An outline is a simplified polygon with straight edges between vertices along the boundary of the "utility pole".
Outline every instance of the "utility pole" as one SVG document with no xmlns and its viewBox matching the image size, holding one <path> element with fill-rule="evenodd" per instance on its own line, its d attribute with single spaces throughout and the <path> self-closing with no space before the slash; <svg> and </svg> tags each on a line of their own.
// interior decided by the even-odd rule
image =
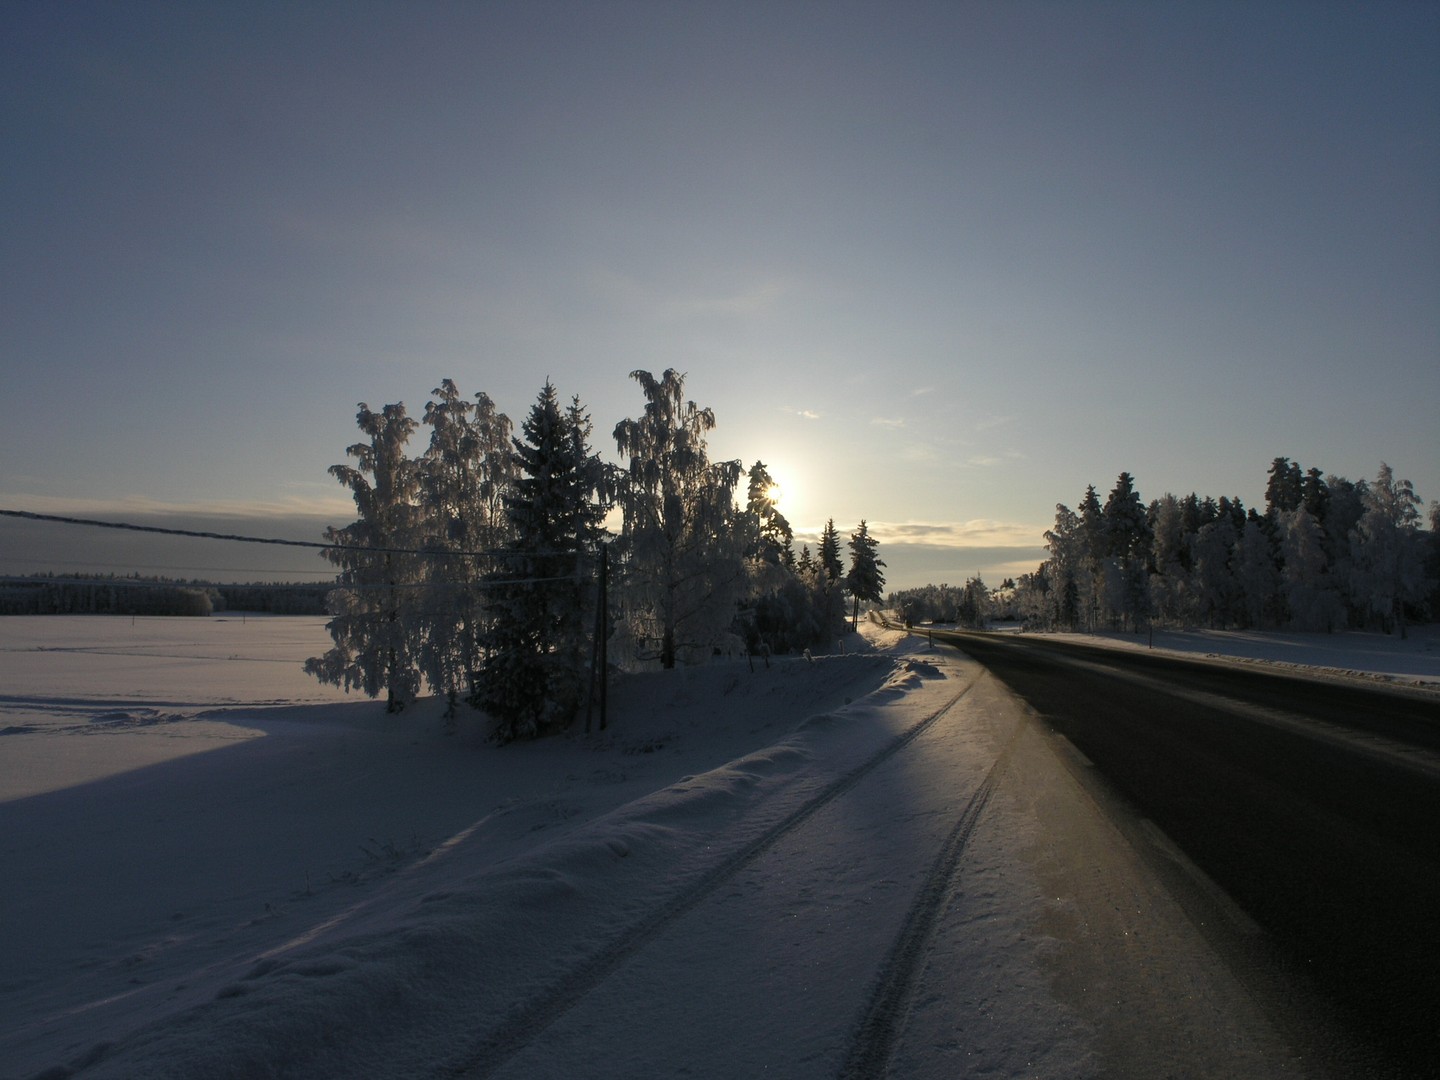
<svg viewBox="0 0 1440 1080">
<path fill-rule="evenodd" d="M 600 712 L 599 729 L 603 731 L 607 728 L 608 691 L 608 546 L 601 542 L 599 551 L 597 609 L 594 642 L 592 648 L 592 662 L 590 692 L 587 698 L 585 733 L 589 734 L 592 729 L 592 719 L 597 678 L 599 682 Z"/>
</svg>

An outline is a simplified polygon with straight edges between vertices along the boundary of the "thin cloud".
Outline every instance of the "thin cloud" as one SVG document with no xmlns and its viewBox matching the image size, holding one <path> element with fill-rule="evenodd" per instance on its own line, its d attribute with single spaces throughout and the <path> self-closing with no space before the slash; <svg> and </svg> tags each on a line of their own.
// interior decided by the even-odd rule
<svg viewBox="0 0 1440 1080">
<path fill-rule="evenodd" d="M 781 407 L 784 412 L 809 420 L 819 420 L 823 414 L 809 409 L 801 409 L 786 405 Z"/>
<path fill-rule="evenodd" d="M 917 464 L 931 464 L 942 460 L 942 455 L 935 446 L 927 443 L 915 443 L 904 447 L 900 451 L 900 457 L 905 461 Z"/>
<path fill-rule="evenodd" d="M 1048 526 L 986 519 L 973 519 L 965 522 L 868 522 L 870 532 L 882 544 L 916 544 L 960 548 L 1033 548 L 1043 545 L 1043 535 Z"/>
<path fill-rule="evenodd" d="M 980 454 L 969 457 L 965 463 L 971 466 L 981 468 L 990 468 L 1011 462 L 1025 459 L 1027 455 L 1017 450 L 1009 449 L 998 453 Z"/>
<path fill-rule="evenodd" d="M 976 423 L 975 428 L 977 432 L 989 431 L 1011 423 L 1014 419 L 1014 415 L 1005 415 L 1001 416 L 992 416 L 980 421 Z"/>
<path fill-rule="evenodd" d="M 936 388 L 933 386 L 926 386 L 917 388 L 911 390 L 911 397 L 917 397 L 924 396 L 934 392 Z"/>
<path fill-rule="evenodd" d="M 905 427 L 907 422 L 904 418 L 894 417 L 874 417 L 869 421 L 872 426 L 882 427 L 892 429 L 899 429 Z"/>
<path fill-rule="evenodd" d="M 606 268 L 599 268 L 589 273 L 592 288 L 611 302 L 633 312 L 661 321 L 677 321 L 704 316 L 752 316 L 773 310 L 794 288 L 793 283 L 785 278 L 767 277 L 717 290 L 678 291 L 650 286 L 631 276 Z"/>
</svg>

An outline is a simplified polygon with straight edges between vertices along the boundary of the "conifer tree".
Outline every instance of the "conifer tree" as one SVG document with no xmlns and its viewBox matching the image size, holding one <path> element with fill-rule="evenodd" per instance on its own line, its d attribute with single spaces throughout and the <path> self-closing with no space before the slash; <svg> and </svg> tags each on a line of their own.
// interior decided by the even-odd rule
<svg viewBox="0 0 1440 1080">
<path fill-rule="evenodd" d="M 1107 499 L 1101 514 L 1106 559 L 1107 599 L 1110 607 L 1122 623 L 1128 621 L 1138 630 L 1140 616 L 1148 614 L 1147 557 L 1153 540 L 1146 510 L 1128 472 L 1122 472 Z"/>
<path fill-rule="evenodd" d="M 1290 511 L 1301 505 L 1303 498 L 1303 478 L 1300 465 L 1283 456 L 1274 459 L 1268 471 L 1268 479 L 1266 491 L 1266 517 L 1273 517 L 1277 513 Z"/>
<path fill-rule="evenodd" d="M 826 580 L 830 582 L 838 581 L 843 573 L 843 566 L 840 555 L 840 542 L 833 518 L 827 520 L 827 522 L 822 532 L 818 561 Z"/>
<path fill-rule="evenodd" d="M 563 413 L 548 379 L 522 426 L 523 440 L 512 439 L 516 479 L 503 501 L 513 537 L 499 567 L 486 577 L 491 590 L 492 623 L 486 636 L 486 653 L 474 701 L 496 720 L 495 738 L 501 743 L 542 734 L 568 724 L 582 699 L 590 628 L 591 560 L 600 541 L 604 504 L 596 498 L 603 469 L 588 449 L 589 420 L 577 400 Z"/>
<path fill-rule="evenodd" d="M 793 530 L 789 522 L 779 510 L 775 500 L 775 483 L 763 461 L 757 460 L 748 472 L 747 502 L 746 511 L 749 518 L 752 535 L 747 546 L 747 555 L 764 563 L 793 567 L 795 560 L 793 549 Z"/>
<path fill-rule="evenodd" d="M 814 582 L 812 588 L 818 624 L 821 628 L 820 643 L 827 643 L 843 632 L 847 621 L 844 610 L 843 565 L 841 561 L 839 536 L 832 517 L 823 528 L 815 565 Z"/>
<path fill-rule="evenodd" d="M 858 529 L 852 534 L 848 545 L 851 552 L 851 564 L 846 579 L 846 586 L 853 599 L 851 630 L 858 629 L 858 607 L 861 599 L 875 604 L 883 601 L 884 576 L 880 568 L 887 564 L 877 556 L 877 542 L 869 534 L 866 520 L 862 519 Z"/>
</svg>

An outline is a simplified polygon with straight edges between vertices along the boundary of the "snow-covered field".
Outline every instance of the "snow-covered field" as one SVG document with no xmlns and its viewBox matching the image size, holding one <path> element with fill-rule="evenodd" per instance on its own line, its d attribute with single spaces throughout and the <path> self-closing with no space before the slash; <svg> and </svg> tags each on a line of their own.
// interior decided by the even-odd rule
<svg viewBox="0 0 1440 1080">
<path fill-rule="evenodd" d="M 192 1077 L 339 1076 L 835 1076 L 854 1049 L 862 1017 L 876 1014 L 876 972 L 910 963 L 914 984 L 890 1017 L 895 1076 L 1115 1076 L 1186 1075 L 1293 1075 L 1293 1057 L 1269 1021 L 1059 761 L 1053 740 L 998 683 L 965 658 L 874 627 L 848 639 L 844 655 L 776 660 L 752 672 L 744 661 L 622 677 L 612 689 L 610 730 L 503 748 L 488 745 L 473 713 L 451 735 L 429 700 L 398 716 L 309 680 L 299 664 L 327 646 L 322 619 L 223 616 L 210 619 L 0 618 L 0 1076 Z M 929 931 L 904 951 L 895 937 L 930 886 Z M 955 846 L 955 865 L 938 874 L 936 851 Z"/>
</svg>

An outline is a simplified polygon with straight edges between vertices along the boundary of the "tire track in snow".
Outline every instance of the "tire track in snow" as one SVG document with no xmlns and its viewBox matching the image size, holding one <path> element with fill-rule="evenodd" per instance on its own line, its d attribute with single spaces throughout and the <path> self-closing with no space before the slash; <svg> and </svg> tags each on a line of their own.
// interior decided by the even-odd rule
<svg viewBox="0 0 1440 1080">
<path fill-rule="evenodd" d="M 1000 771 L 1009 754 L 1013 737 L 964 807 L 936 857 L 877 976 L 866 1010 L 855 1029 L 850 1048 L 838 1077 L 842 1080 L 884 1077 L 897 1035 L 908 1010 L 912 987 L 927 952 L 938 919 L 951 899 L 958 864 L 993 792 Z"/>
<path fill-rule="evenodd" d="M 660 933 L 701 904 L 733 876 L 914 741 L 950 711 L 969 693 L 985 672 L 977 672 L 949 701 L 896 737 L 876 753 L 848 771 L 745 846 L 703 874 L 686 889 L 571 970 L 550 990 L 513 1011 L 497 1029 L 484 1038 L 462 1059 L 442 1069 L 438 1075 L 449 1078 L 480 1078 L 490 1075 L 535 1040 L 570 1009 Z M 989 775 L 981 788 L 990 784 Z"/>
</svg>

